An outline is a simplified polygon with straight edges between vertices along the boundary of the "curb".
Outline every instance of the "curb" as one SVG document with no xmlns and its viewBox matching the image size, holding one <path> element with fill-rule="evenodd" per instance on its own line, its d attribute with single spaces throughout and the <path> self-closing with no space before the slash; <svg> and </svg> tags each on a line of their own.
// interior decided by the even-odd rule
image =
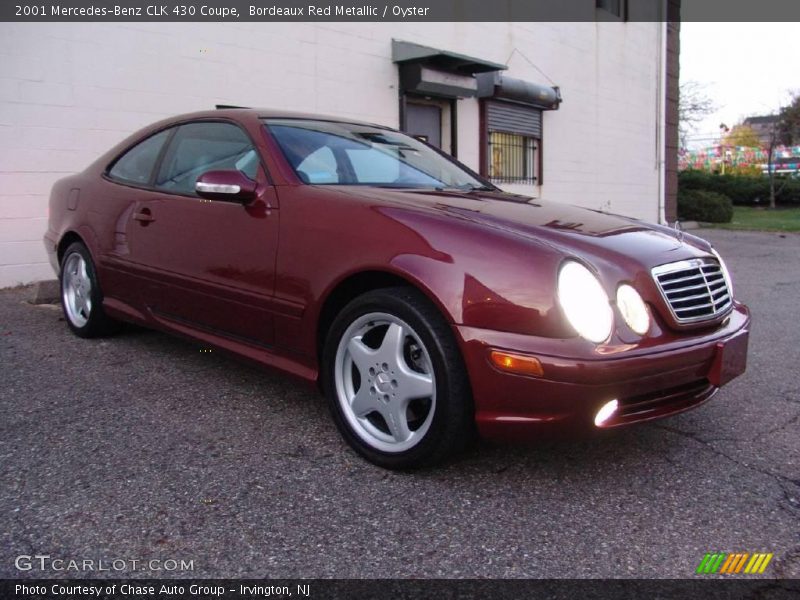
<svg viewBox="0 0 800 600">
<path fill-rule="evenodd" d="M 59 285 L 57 280 L 48 280 L 37 282 L 33 288 L 33 294 L 30 303 L 35 305 L 46 304 L 57 304 L 59 301 Z"/>
</svg>

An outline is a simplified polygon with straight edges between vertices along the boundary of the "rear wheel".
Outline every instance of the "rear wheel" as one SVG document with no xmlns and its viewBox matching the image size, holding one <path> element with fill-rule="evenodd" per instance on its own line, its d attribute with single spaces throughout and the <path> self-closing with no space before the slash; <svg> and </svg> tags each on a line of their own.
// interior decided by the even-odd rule
<svg viewBox="0 0 800 600">
<path fill-rule="evenodd" d="M 324 349 L 323 372 L 326 393 L 334 419 L 343 436 L 354 449 L 373 463 L 388 468 L 412 468 L 438 462 L 461 448 L 471 437 L 473 417 L 472 404 L 465 369 L 450 327 L 426 298 L 411 288 L 390 288 L 367 293 L 351 302 L 338 316 L 332 326 Z"/>
<path fill-rule="evenodd" d="M 61 301 L 67 324 L 76 335 L 86 338 L 99 337 L 111 334 L 119 330 L 120 323 L 106 315 L 102 306 L 102 296 L 92 259 L 85 245 L 78 241 L 69 246 L 63 255 L 60 272 Z"/>
</svg>

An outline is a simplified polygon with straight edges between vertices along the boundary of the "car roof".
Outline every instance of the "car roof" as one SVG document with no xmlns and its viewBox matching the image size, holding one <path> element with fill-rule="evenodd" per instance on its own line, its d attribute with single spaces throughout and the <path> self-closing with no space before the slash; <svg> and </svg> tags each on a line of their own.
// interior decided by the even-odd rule
<svg viewBox="0 0 800 600">
<path fill-rule="evenodd" d="M 271 109 L 236 107 L 225 107 L 216 109 L 179 114 L 151 123 L 128 136 L 101 156 L 86 169 L 104 171 L 110 163 L 134 145 L 161 130 L 192 121 L 201 120 L 229 119 L 243 123 L 252 122 L 256 120 L 272 118 L 303 119 L 344 123 L 393 130 L 385 125 L 371 123 L 340 117 L 317 114 Z"/>
<path fill-rule="evenodd" d="M 376 127 L 384 129 L 390 128 L 385 125 L 362 121 L 345 117 L 302 112 L 263 108 L 235 107 L 226 107 L 216 109 L 182 114 L 171 117 L 169 121 L 184 121 L 196 119 L 230 118 L 235 119 L 247 119 L 255 117 L 262 119 L 277 118 L 294 119 L 301 119 L 336 122 Z"/>
</svg>

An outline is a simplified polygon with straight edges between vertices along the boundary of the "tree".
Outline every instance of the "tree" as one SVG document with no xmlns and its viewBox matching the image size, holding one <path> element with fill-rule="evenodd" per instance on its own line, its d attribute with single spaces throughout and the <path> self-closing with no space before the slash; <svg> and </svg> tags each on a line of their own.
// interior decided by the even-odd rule
<svg viewBox="0 0 800 600">
<path fill-rule="evenodd" d="M 760 147 L 761 145 L 758 135 L 751 126 L 742 123 L 734 126 L 727 135 L 723 136 L 722 145 L 726 147 L 746 147 L 751 148 Z"/>
<path fill-rule="evenodd" d="M 687 146 L 687 136 L 695 127 L 699 123 L 707 116 L 712 113 L 717 109 L 716 104 L 705 94 L 705 86 L 696 81 L 688 80 L 679 84 L 679 134 L 682 148 Z"/>
<path fill-rule="evenodd" d="M 732 129 L 728 129 L 723 123 L 721 126 L 721 132 L 722 136 L 720 141 L 721 157 L 721 170 L 723 174 L 740 174 L 745 175 L 755 173 L 761 176 L 761 170 L 757 167 L 753 165 L 743 165 L 738 163 L 733 157 L 737 156 L 737 152 L 739 147 L 752 148 L 761 148 L 761 141 L 757 133 L 750 125 L 743 123 L 735 124 Z"/>
<path fill-rule="evenodd" d="M 780 142 L 785 145 L 792 145 L 800 143 L 800 92 L 794 92 L 790 103 L 781 108 L 779 115 L 779 134 Z"/>
<path fill-rule="evenodd" d="M 778 189 L 776 189 L 776 172 L 775 166 L 776 150 L 779 145 L 785 145 L 790 146 L 800 142 L 800 93 L 794 91 L 791 101 L 779 110 L 776 118 L 771 124 L 769 130 L 769 139 L 767 151 L 767 160 L 770 194 L 770 209 L 776 209 L 776 197 L 781 193 L 789 178 L 785 178 Z"/>
</svg>

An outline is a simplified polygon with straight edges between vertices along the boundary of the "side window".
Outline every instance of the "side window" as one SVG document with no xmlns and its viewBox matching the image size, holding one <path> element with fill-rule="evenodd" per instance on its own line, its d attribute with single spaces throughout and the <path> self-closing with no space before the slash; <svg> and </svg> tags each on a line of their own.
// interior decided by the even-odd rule
<svg viewBox="0 0 800 600">
<path fill-rule="evenodd" d="M 162 148 L 172 130 L 170 129 L 154 135 L 141 142 L 129 150 L 116 160 L 108 174 L 113 179 L 134 184 L 145 185 L 149 183 L 155 165 Z"/>
<path fill-rule="evenodd" d="M 166 191 L 194 195 L 196 182 L 199 176 L 210 170 L 238 170 L 251 179 L 255 179 L 259 164 L 258 156 L 247 135 L 237 126 L 227 123 L 199 122 L 180 126 L 172 140 L 163 160 L 156 181 L 156 187 Z"/>
</svg>

